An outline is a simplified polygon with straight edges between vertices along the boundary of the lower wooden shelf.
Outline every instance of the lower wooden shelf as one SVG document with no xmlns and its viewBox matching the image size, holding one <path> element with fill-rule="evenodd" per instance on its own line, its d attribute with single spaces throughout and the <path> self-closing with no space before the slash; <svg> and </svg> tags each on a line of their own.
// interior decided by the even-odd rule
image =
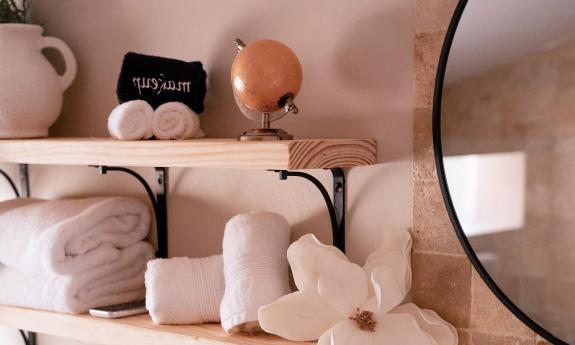
<svg viewBox="0 0 575 345">
<path fill-rule="evenodd" d="M 110 345 L 305 345 L 314 344 L 307 342 L 291 342 L 272 335 L 262 334 L 254 336 L 242 335 L 226 335 L 219 324 L 209 324 L 188 326 L 154 325 L 147 314 L 113 320 L 92 317 L 88 315 L 71 315 L 20 308 L 0 306 L 0 325 L 81 341 L 93 344 Z"/>
</svg>

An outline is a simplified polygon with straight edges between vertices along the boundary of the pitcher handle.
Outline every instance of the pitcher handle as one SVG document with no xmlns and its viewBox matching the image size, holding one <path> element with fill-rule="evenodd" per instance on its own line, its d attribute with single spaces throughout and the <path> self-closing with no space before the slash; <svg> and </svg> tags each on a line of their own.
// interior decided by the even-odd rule
<svg viewBox="0 0 575 345">
<path fill-rule="evenodd" d="M 57 38 L 53 37 L 41 37 L 39 41 L 39 49 L 42 50 L 46 48 L 54 48 L 59 51 L 62 56 L 64 60 L 65 66 L 65 70 L 62 75 L 58 76 L 62 89 L 65 90 L 69 87 L 75 78 L 77 73 L 77 63 L 73 53 L 69 46 L 61 40 Z"/>
</svg>

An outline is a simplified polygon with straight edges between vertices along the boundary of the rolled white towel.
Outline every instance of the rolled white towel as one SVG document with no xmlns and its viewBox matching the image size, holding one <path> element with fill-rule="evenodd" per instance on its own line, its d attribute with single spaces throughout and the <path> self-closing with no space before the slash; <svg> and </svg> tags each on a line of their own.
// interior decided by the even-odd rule
<svg viewBox="0 0 575 345">
<path fill-rule="evenodd" d="M 152 127 L 153 133 L 156 138 L 164 140 L 173 139 L 189 139 L 194 137 L 200 128 L 200 123 L 199 116 L 195 113 L 187 106 L 180 102 L 169 102 L 164 104 L 163 104 L 156 109 L 153 116 Z"/>
<path fill-rule="evenodd" d="M 166 259 L 157 259 L 149 262 L 145 277 L 146 287 L 146 306 L 154 323 L 159 324 L 196 324 L 220 321 L 219 307 L 223 297 L 225 285 L 224 280 L 222 254 L 203 258 L 192 258 L 182 257 Z"/>
<path fill-rule="evenodd" d="M 135 301 L 143 298 L 145 294 L 144 283 L 144 275 L 147 261 L 153 258 L 153 247 L 149 244 L 142 241 L 120 251 L 117 260 L 111 263 L 93 268 L 73 276 L 48 275 L 25 273 L 16 269 L 0 265 L 0 304 L 67 313 L 77 314 L 86 312 L 91 308 L 108 305 Z"/>
<path fill-rule="evenodd" d="M 43 274 L 61 274 L 72 275 L 102 265 L 115 262 L 119 259 L 121 251 L 118 249 L 130 246 L 144 239 L 150 231 L 150 213 L 147 205 L 137 199 L 120 197 L 110 198 L 95 198 L 60 200 L 51 201 L 35 199 L 16 199 L 0 203 L 0 263 L 22 271 Z"/>
<path fill-rule="evenodd" d="M 154 110 L 146 101 L 140 100 L 133 100 L 118 105 L 111 113 L 108 119 L 108 129 L 111 136 L 116 139 L 123 140 L 137 140 L 148 139 L 153 136 L 152 125 Z"/>
<path fill-rule="evenodd" d="M 200 128 L 198 128 L 198 132 L 197 130 L 196 134 L 192 137 L 196 139 L 205 138 L 206 136 L 205 132 Z"/>
<path fill-rule="evenodd" d="M 289 267 L 287 259 L 287 250 L 290 243 L 290 228 L 284 217 L 274 213 L 262 211 L 258 211 L 235 216 L 226 225 L 223 243 L 223 254 L 225 285 L 225 291 L 220 310 L 222 326 L 227 333 L 236 333 L 241 331 L 254 332 L 254 323 L 257 325 L 259 307 L 269 304 L 282 296 L 291 292 L 289 282 Z"/>
</svg>

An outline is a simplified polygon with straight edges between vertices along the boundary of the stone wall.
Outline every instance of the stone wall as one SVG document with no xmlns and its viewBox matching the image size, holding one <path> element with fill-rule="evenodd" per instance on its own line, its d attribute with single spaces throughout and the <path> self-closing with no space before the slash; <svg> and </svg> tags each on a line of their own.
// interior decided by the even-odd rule
<svg viewBox="0 0 575 345">
<path fill-rule="evenodd" d="M 501 289 L 531 317 L 542 326 L 571 343 L 575 340 L 572 314 L 575 303 L 575 296 L 571 293 L 575 288 L 575 269 L 571 255 L 575 250 L 575 237 L 572 230 L 575 226 L 575 207 L 572 200 L 575 147 L 575 125 L 571 119 L 575 102 L 575 71 L 572 58 L 575 54 L 575 40 L 569 40 L 513 62 L 447 85 L 444 89 L 442 104 L 442 119 L 449 119 L 442 124 L 444 155 L 514 152 L 525 156 L 525 197 L 523 209 L 524 221 L 520 228 L 472 237 L 470 241 L 478 255 L 490 258 L 485 267 Z"/>
<path fill-rule="evenodd" d="M 435 169 L 432 138 L 432 109 L 433 93 L 437 64 L 446 31 L 457 1 L 453 0 L 416 0 L 415 7 L 415 54 L 413 134 L 414 163 L 413 176 L 413 217 L 414 248 L 413 261 L 414 274 L 413 301 L 423 307 L 433 309 L 458 328 L 462 345 L 472 344 L 479 345 L 498 344 L 541 345 L 546 343 L 514 317 L 492 294 L 472 267 L 465 255 L 456 237 L 444 206 Z"/>
</svg>

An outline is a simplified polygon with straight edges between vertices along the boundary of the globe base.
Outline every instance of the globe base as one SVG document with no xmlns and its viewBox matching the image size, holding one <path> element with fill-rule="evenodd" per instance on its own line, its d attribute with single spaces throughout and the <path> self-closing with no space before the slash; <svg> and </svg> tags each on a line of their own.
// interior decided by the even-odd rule
<svg viewBox="0 0 575 345">
<path fill-rule="evenodd" d="M 239 141 L 263 141 L 286 140 L 292 140 L 293 136 L 289 134 L 285 131 L 281 129 L 265 128 L 260 128 L 256 129 L 252 129 L 245 132 L 241 135 L 237 137 Z"/>
</svg>

